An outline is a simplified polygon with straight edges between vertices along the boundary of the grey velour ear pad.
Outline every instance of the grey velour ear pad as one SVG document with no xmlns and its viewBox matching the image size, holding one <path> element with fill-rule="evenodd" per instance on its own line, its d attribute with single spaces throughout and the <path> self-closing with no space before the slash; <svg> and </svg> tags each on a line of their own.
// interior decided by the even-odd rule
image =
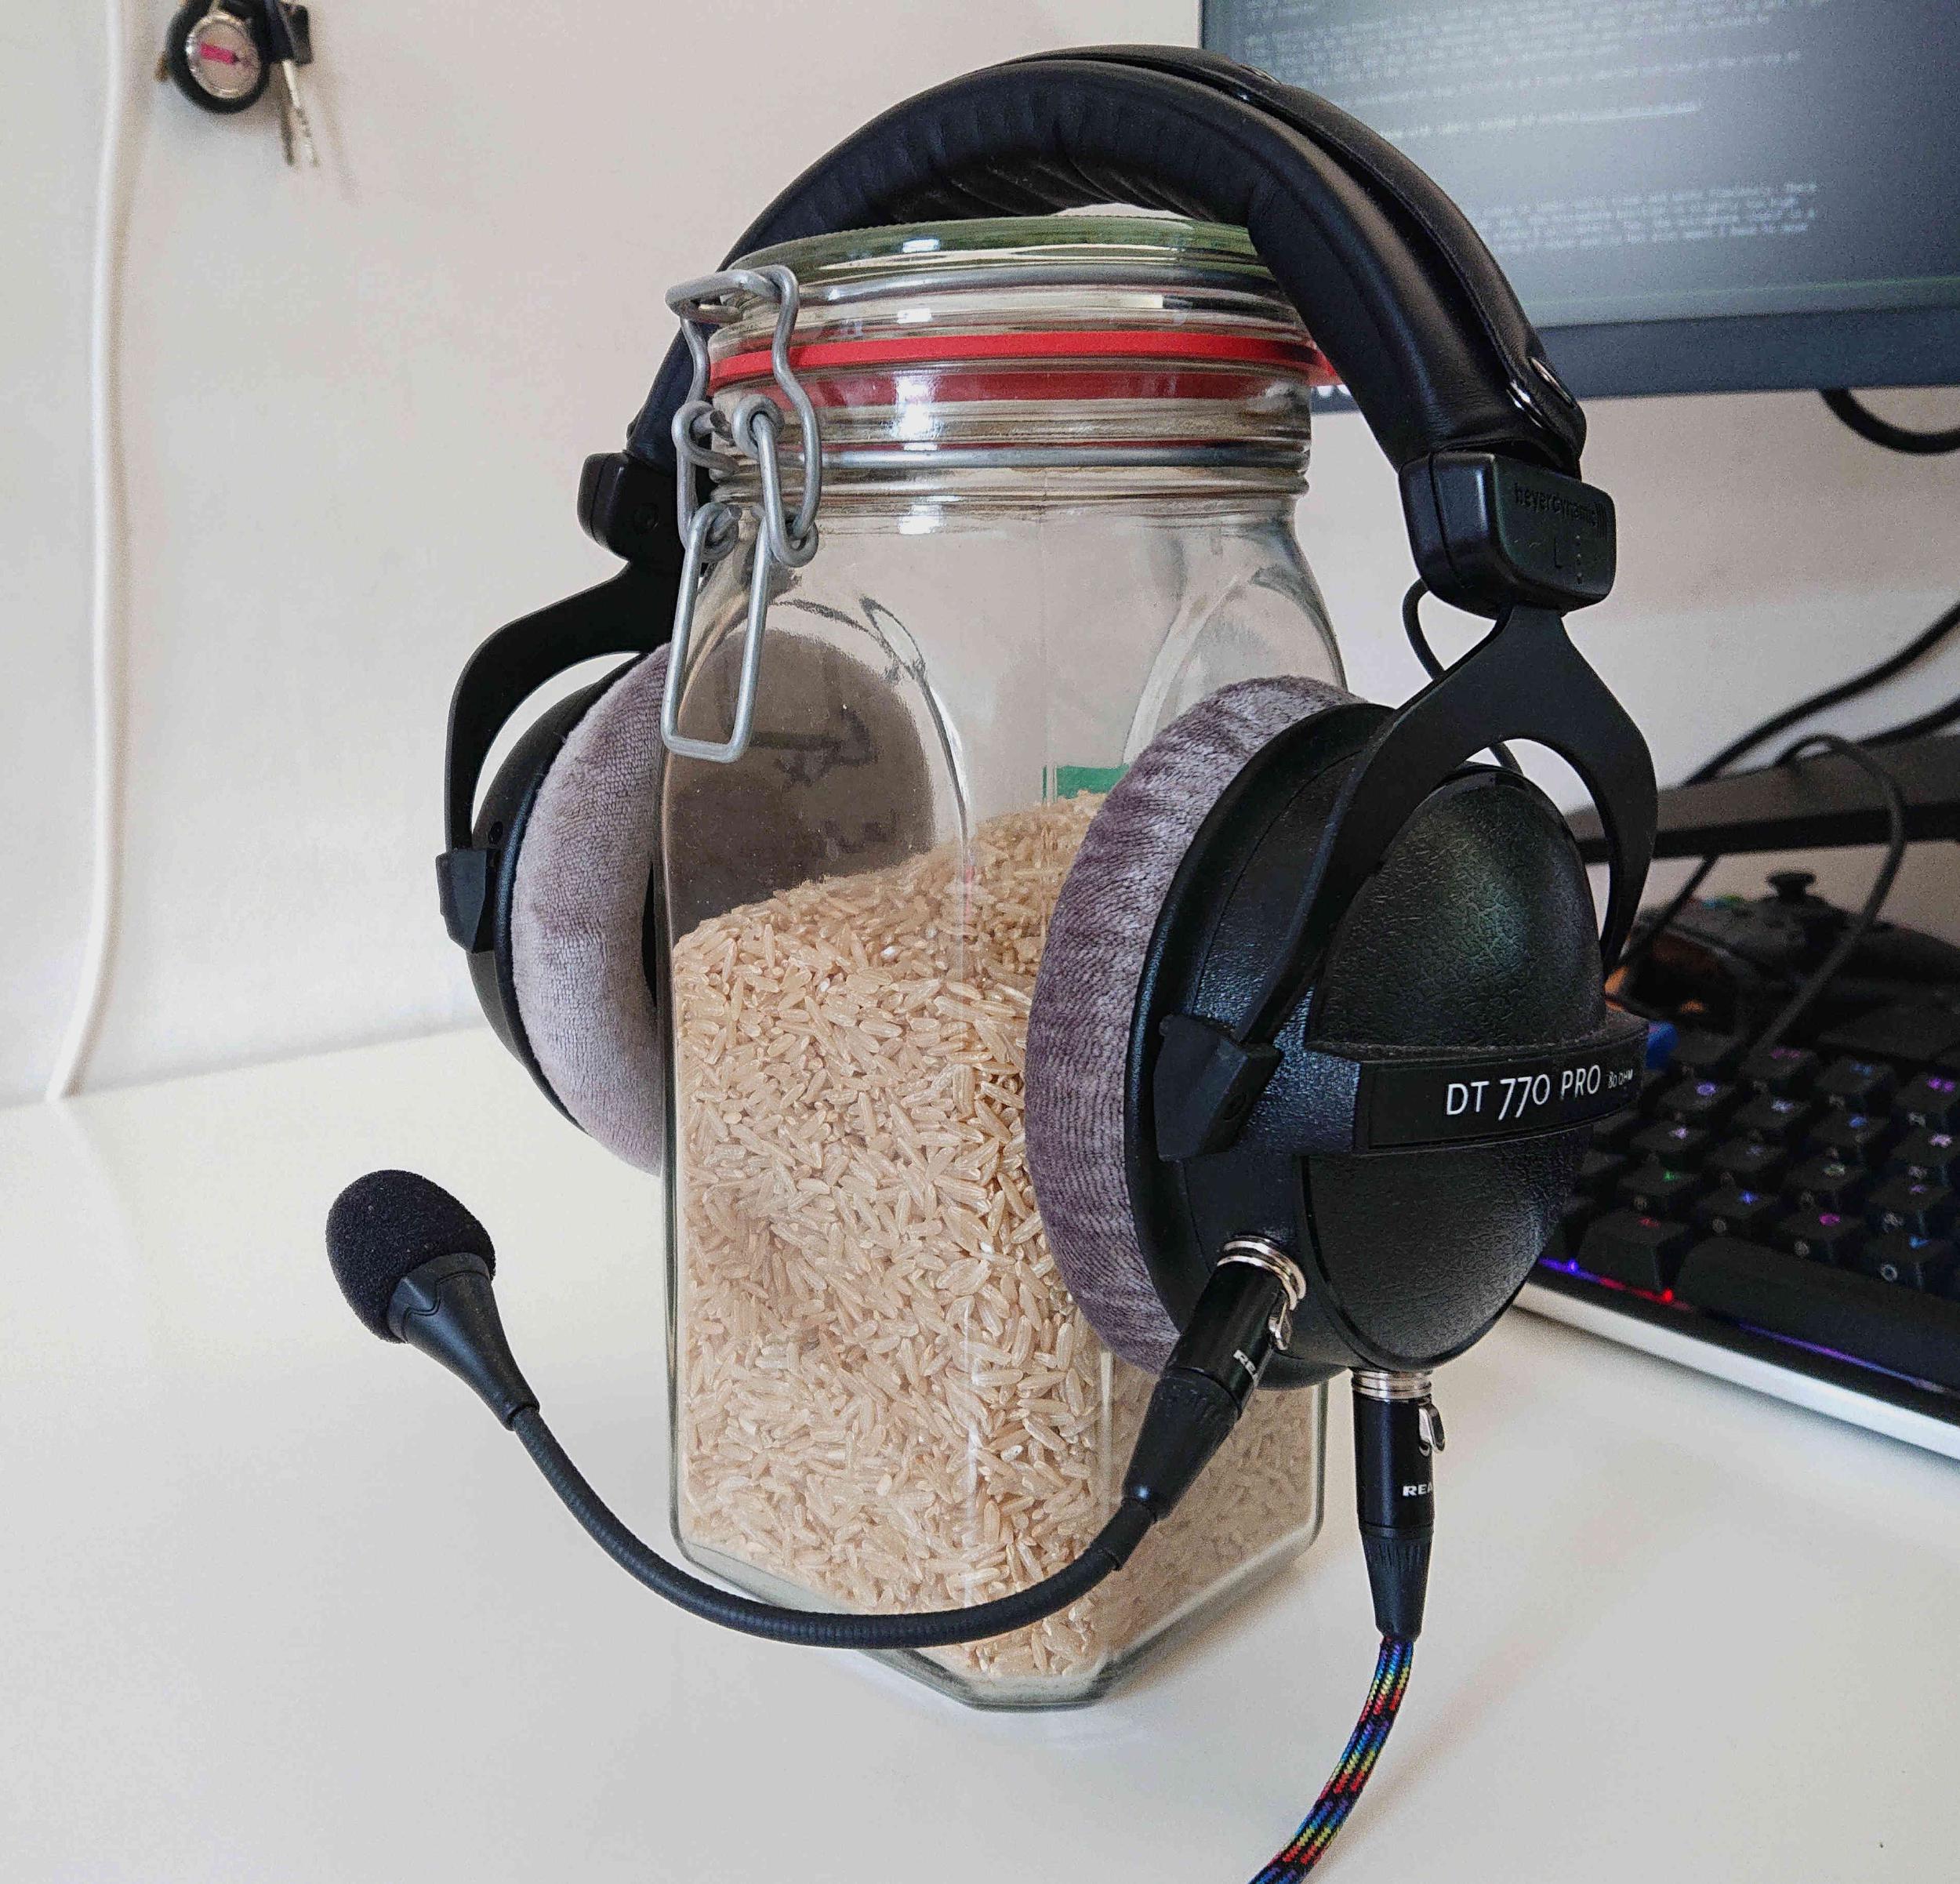
<svg viewBox="0 0 1960 1884">
<path fill-rule="evenodd" d="M 934 786 L 920 732 L 931 721 L 904 666 L 866 659 L 884 652 L 844 625 L 856 651 L 837 644 L 833 624 L 818 622 L 819 633 L 804 632 L 794 596 L 773 608 L 758 680 L 750 752 L 735 765 L 677 758 L 668 773 L 666 836 L 678 866 L 669 876 L 670 935 L 677 940 L 702 922 L 811 880 L 889 867 L 934 844 Z M 690 671 L 681 725 L 718 736 L 733 722 L 742 638 L 732 635 L 710 647 Z"/>
<path fill-rule="evenodd" d="M 659 725 L 669 651 L 661 647 L 622 673 L 574 724 L 538 786 L 515 860 L 510 923 L 512 980 L 525 1036 L 539 1072 L 572 1118 L 593 1138 L 637 1169 L 658 1172 L 664 1163 L 664 1037 L 648 982 L 644 942 L 648 895 L 660 895 L 662 801 L 685 871 L 677 873 L 684 902 L 668 912 L 674 931 L 815 876 L 884 866 L 930 845 L 932 801 L 914 721 L 883 673 L 818 638 L 773 630 L 763 667 L 750 754 L 733 766 L 679 760 L 669 781 Z M 719 685 L 728 662 L 711 652 L 694 684 Z"/>
<path fill-rule="evenodd" d="M 663 645 L 628 669 L 575 724 L 539 785 L 516 861 L 510 921 L 512 976 L 524 1031 L 539 1070 L 572 1118 L 597 1141 L 637 1168 L 657 1172 L 664 1162 L 662 1051 L 643 959 L 643 928 L 649 882 L 658 861 L 661 743 L 659 723 L 669 653 Z"/>
<path fill-rule="evenodd" d="M 1356 698 L 1334 685 L 1298 677 L 1239 682 L 1210 695 L 1157 734 L 1109 793 L 1090 824 L 1054 909 L 1036 982 L 1027 1033 L 1025 1126 L 1028 1162 L 1041 1218 L 1062 1280 L 1104 1342 L 1127 1361 L 1160 1372 L 1178 1334 L 1151 1280 L 1138 1239 L 1125 1173 L 1125 1073 L 1133 1015 L 1148 951 L 1166 896 L 1192 840 L 1228 786 L 1250 759 L 1279 731 Z"/>
</svg>

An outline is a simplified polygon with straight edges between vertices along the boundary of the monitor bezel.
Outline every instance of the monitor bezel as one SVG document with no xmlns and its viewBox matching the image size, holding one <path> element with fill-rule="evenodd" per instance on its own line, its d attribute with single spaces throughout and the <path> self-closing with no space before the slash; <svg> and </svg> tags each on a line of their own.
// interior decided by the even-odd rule
<svg viewBox="0 0 1960 1884">
<path fill-rule="evenodd" d="M 1735 314 L 1681 319 L 1536 325 L 1553 363 L 1577 397 L 1592 398 L 1846 388 L 1960 386 L 1960 306 L 1916 306 L 1772 314 Z M 1212 28 L 1214 0 L 1202 0 L 1200 36 L 1203 48 L 1218 52 Z"/>
<path fill-rule="evenodd" d="M 1682 320 L 1577 325 L 1540 329 L 1549 358 L 1577 397 L 1587 398 L 1892 387 L 1946 387 L 1960 384 L 1960 308 L 1915 307 L 1855 311 L 1728 315 Z"/>
</svg>

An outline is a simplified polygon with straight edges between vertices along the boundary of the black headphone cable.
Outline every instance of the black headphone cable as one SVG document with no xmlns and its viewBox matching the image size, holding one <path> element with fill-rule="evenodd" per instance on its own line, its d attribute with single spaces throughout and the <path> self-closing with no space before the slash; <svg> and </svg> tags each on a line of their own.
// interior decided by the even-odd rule
<svg viewBox="0 0 1960 1884">
<path fill-rule="evenodd" d="M 1799 739 L 1779 755 L 1777 764 L 1786 764 L 1807 748 L 1818 746 L 1836 753 L 1864 771 L 1878 787 L 1886 804 L 1889 830 L 1886 852 L 1864 902 L 1830 951 L 1786 1004 L 1752 1043 L 1752 1051 L 1774 1046 L 1824 991 L 1876 922 L 1892 888 L 1907 848 L 1906 809 L 1903 793 L 1894 775 L 1860 744 L 1832 734 L 1816 733 Z"/>
<path fill-rule="evenodd" d="M 1801 986 L 1781 1011 L 1751 1041 L 1751 1051 L 1776 1045 L 1823 992 L 1877 921 L 1900 867 L 1907 842 L 1904 798 L 1896 778 L 1868 750 L 1871 742 L 1853 741 L 1830 733 L 1813 733 L 1798 739 L 1778 755 L 1774 764 L 1788 764 L 1809 747 L 1820 747 L 1835 753 L 1867 774 L 1878 787 L 1887 812 L 1887 850 L 1866 900 L 1829 953 Z M 1722 857 L 1718 852 L 1702 858 L 1689 878 L 1653 921 L 1638 934 L 1621 957 L 1622 969 L 1634 969 L 1680 915 Z"/>
<path fill-rule="evenodd" d="M 1916 456 L 1935 456 L 1960 452 L 1960 427 L 1924 430 L 1900 426 L 1874 412 L 1848 389 L 1823 389 L 1819 394 L 1826 405 L 1842 423 L 1870 442 L 1893 452 Z"/>
</svg>

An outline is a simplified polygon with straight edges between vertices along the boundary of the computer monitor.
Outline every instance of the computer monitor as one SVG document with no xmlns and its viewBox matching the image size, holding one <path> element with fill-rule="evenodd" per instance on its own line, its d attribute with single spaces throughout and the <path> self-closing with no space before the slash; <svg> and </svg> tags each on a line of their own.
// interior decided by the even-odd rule
<svg viewBox="0 0 1960 1884">
<path fill-rule="evenodd" d="M 1559 368 L 1581 396 L 1960 383 L 1960 0 L 1203 0 L 1204 45 L 1339 103 L 1406 151 L 1461 205 L 1505 268 Z"/>
</svg>

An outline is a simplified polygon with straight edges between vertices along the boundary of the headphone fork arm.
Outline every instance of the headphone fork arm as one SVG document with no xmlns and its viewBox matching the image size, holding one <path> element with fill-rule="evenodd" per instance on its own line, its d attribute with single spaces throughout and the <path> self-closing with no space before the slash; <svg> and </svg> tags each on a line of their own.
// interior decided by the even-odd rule
<svg viewBox="0 0 1960 1884">
<path fill-rule="evenodd" d="M 1610 854 L 1610 888 L 1602 938 L 1602 968 L 1610 968 L 1626 942 L 1652 856 L 1657 793 L 1648 750 L 1632 721 L 1569 638 L 1562 615 L 1548 608 L 1522 604 L 1511 608 L 1478 647 L 1392 715 L 1372 736 L 1342 786 L 1320 844 L 1305 875 L 1288 930 L 1245 1017 L 1236 1024 L 1186 1013 L 1166 1018 L 1154 1081 L 1160 1154 L 1181 1159 L 1218 1151 L 1231 1143 L 1279 1062 L 1275 1040 L 1303 999 L 1310 1000 L 1323 960 L 1354 900 L 1424 800 L 1475 755 L 1497 739 L 1533 741 L 1559 753 L 1578 773 L 1599 814 Z"/>
</svg>

